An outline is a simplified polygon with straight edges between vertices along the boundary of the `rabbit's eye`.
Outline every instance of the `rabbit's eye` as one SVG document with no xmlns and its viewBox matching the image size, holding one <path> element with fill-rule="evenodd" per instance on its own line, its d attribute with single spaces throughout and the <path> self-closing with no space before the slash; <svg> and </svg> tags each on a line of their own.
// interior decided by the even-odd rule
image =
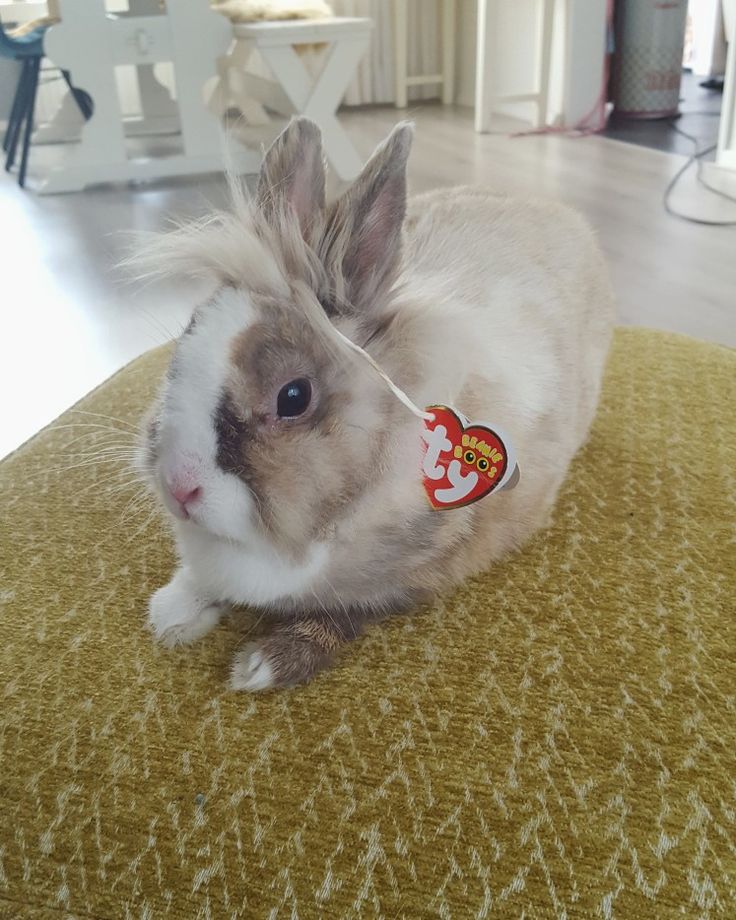
<svg viewBox="0 0 736 920">
<path fill-rule="evenodd" d="M 279 392 L 277 400 L 277 413 L 280 418 L 292 418 L 302 415 L 308 407 L 311 400 L 312 390 L 310 382 L 304 378 L 299 378 L 283 386 Z"/>
</svg>

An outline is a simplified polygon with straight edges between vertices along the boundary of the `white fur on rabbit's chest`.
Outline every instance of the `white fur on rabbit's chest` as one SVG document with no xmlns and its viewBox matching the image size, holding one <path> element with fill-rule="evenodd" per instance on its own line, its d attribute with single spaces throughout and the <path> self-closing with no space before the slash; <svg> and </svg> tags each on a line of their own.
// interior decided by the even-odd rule
<svg viewBox="0 0 736 920">
<path fill-rule="evenodd" d="M 182 562 L 192 570 L 198 584 L 213 600 L 243 604 L 266 605 L 297 596 L 308 590 L 328 564 L 328 545 L 314 542 L 302 562 L 296 563 L 279 555 L 274 548 L 256 539 L 249 545 L 232 543 L 214 537 L 196 527 L 180 527 L 177 537 Z"/>
</svg>

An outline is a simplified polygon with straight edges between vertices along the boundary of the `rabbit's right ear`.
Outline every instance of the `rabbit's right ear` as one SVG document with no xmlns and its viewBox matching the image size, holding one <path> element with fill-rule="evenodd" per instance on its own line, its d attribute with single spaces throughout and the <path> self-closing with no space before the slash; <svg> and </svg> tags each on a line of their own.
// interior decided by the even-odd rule
<svg viewBox="0 0 736 920">
<path fill-rule="evenodd" d="M 306 118 L 295 118 L 276 139 L 265 155 L 258 180 L 256 196 L 257 204 L 268 220 L 275 223 L 282 214 L 292 211 L 297 217 L 302 233 L 306 237 L 313 221 L 325 207 L 325 169 L 320 130 L 315 123 Z"/>
</svg>

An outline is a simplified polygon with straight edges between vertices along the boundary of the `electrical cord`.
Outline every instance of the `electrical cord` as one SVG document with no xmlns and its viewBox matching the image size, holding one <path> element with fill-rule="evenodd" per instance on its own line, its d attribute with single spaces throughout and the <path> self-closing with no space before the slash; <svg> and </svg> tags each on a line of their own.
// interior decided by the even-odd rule
<svg viewBox="0 0 736 920">
<path fill-rule="evenodd" d="M 699 158 L 697 164 L 697 181 L 704 187 L 713 193 L 726 200 L 736 203 L 736 197 L 728 193 L 709 184 L 705 179 L 703 175 L 703 159 Z M 671 123 L 673 130 L 696 145 L 700 143 L 698 138 L 681 129 L 678 125 Z M 718 117 L 721 113 L 707 113 L 713 116 Z M 711 146 L 708 152 L 714 150 Z M 707 151 L 701 151 L 704 156 Z M 694 113 L 703 115 L 704 113 Z"/>
<path fill-rule="evenodd" d="M 717 148 L 717 144 L 708 145 L 704 148 L 700 148 L 700 140 L 677 126 L 674 122 L 669 122 L 674 131 L 689 140 L 694 146 L 694 151 L 683 166 L 676 173 L 667 185 L 663 195 L 663 205 L 666 212 L 676 218 L 699 225 L 715 227 L 736 227 L 736 220 L 719 221 L 699 218 L 677 211 L 670 203 L 671 197 L 682 176 L 690 169 L 692 165 L 696 163 L 696 178 L 699 184 L 712 193 L 726 200 L 736 203 L 735 197 L 709 184 L 702 175 L 703 169 L 703 158 L 711 153 Z M 698 113 L 702 114 L 717 114 L 715 113 Z"/>
</svg>

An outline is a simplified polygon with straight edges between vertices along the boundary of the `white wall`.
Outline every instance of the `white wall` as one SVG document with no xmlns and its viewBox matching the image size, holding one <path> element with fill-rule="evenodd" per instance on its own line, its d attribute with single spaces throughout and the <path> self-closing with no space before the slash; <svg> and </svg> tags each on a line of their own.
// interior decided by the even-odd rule
<svg viewBox="0 0 736 920">
<path fill-rule="evenodd" d="M 724 5 L 726 32 L 729 41 L 728 48 L 728 55 L 724 80 L 724 90 L 717 157 L 716 162 L 718 167 L 730 170 L 732 175 L 736 174 L 736 0 L 730 0 Z"/>
<path fill-rule="evenodd" d="M 713 74 L 722 74 L 725 68 L 726 52 L 724 29 L 724 9 L 727 5 L 718 0 L 688 0 L 688 11 L 692 24 L 693 49 L 690 63 L 694 74 L 702 76 L 709 76 Z"/>
</svg>

